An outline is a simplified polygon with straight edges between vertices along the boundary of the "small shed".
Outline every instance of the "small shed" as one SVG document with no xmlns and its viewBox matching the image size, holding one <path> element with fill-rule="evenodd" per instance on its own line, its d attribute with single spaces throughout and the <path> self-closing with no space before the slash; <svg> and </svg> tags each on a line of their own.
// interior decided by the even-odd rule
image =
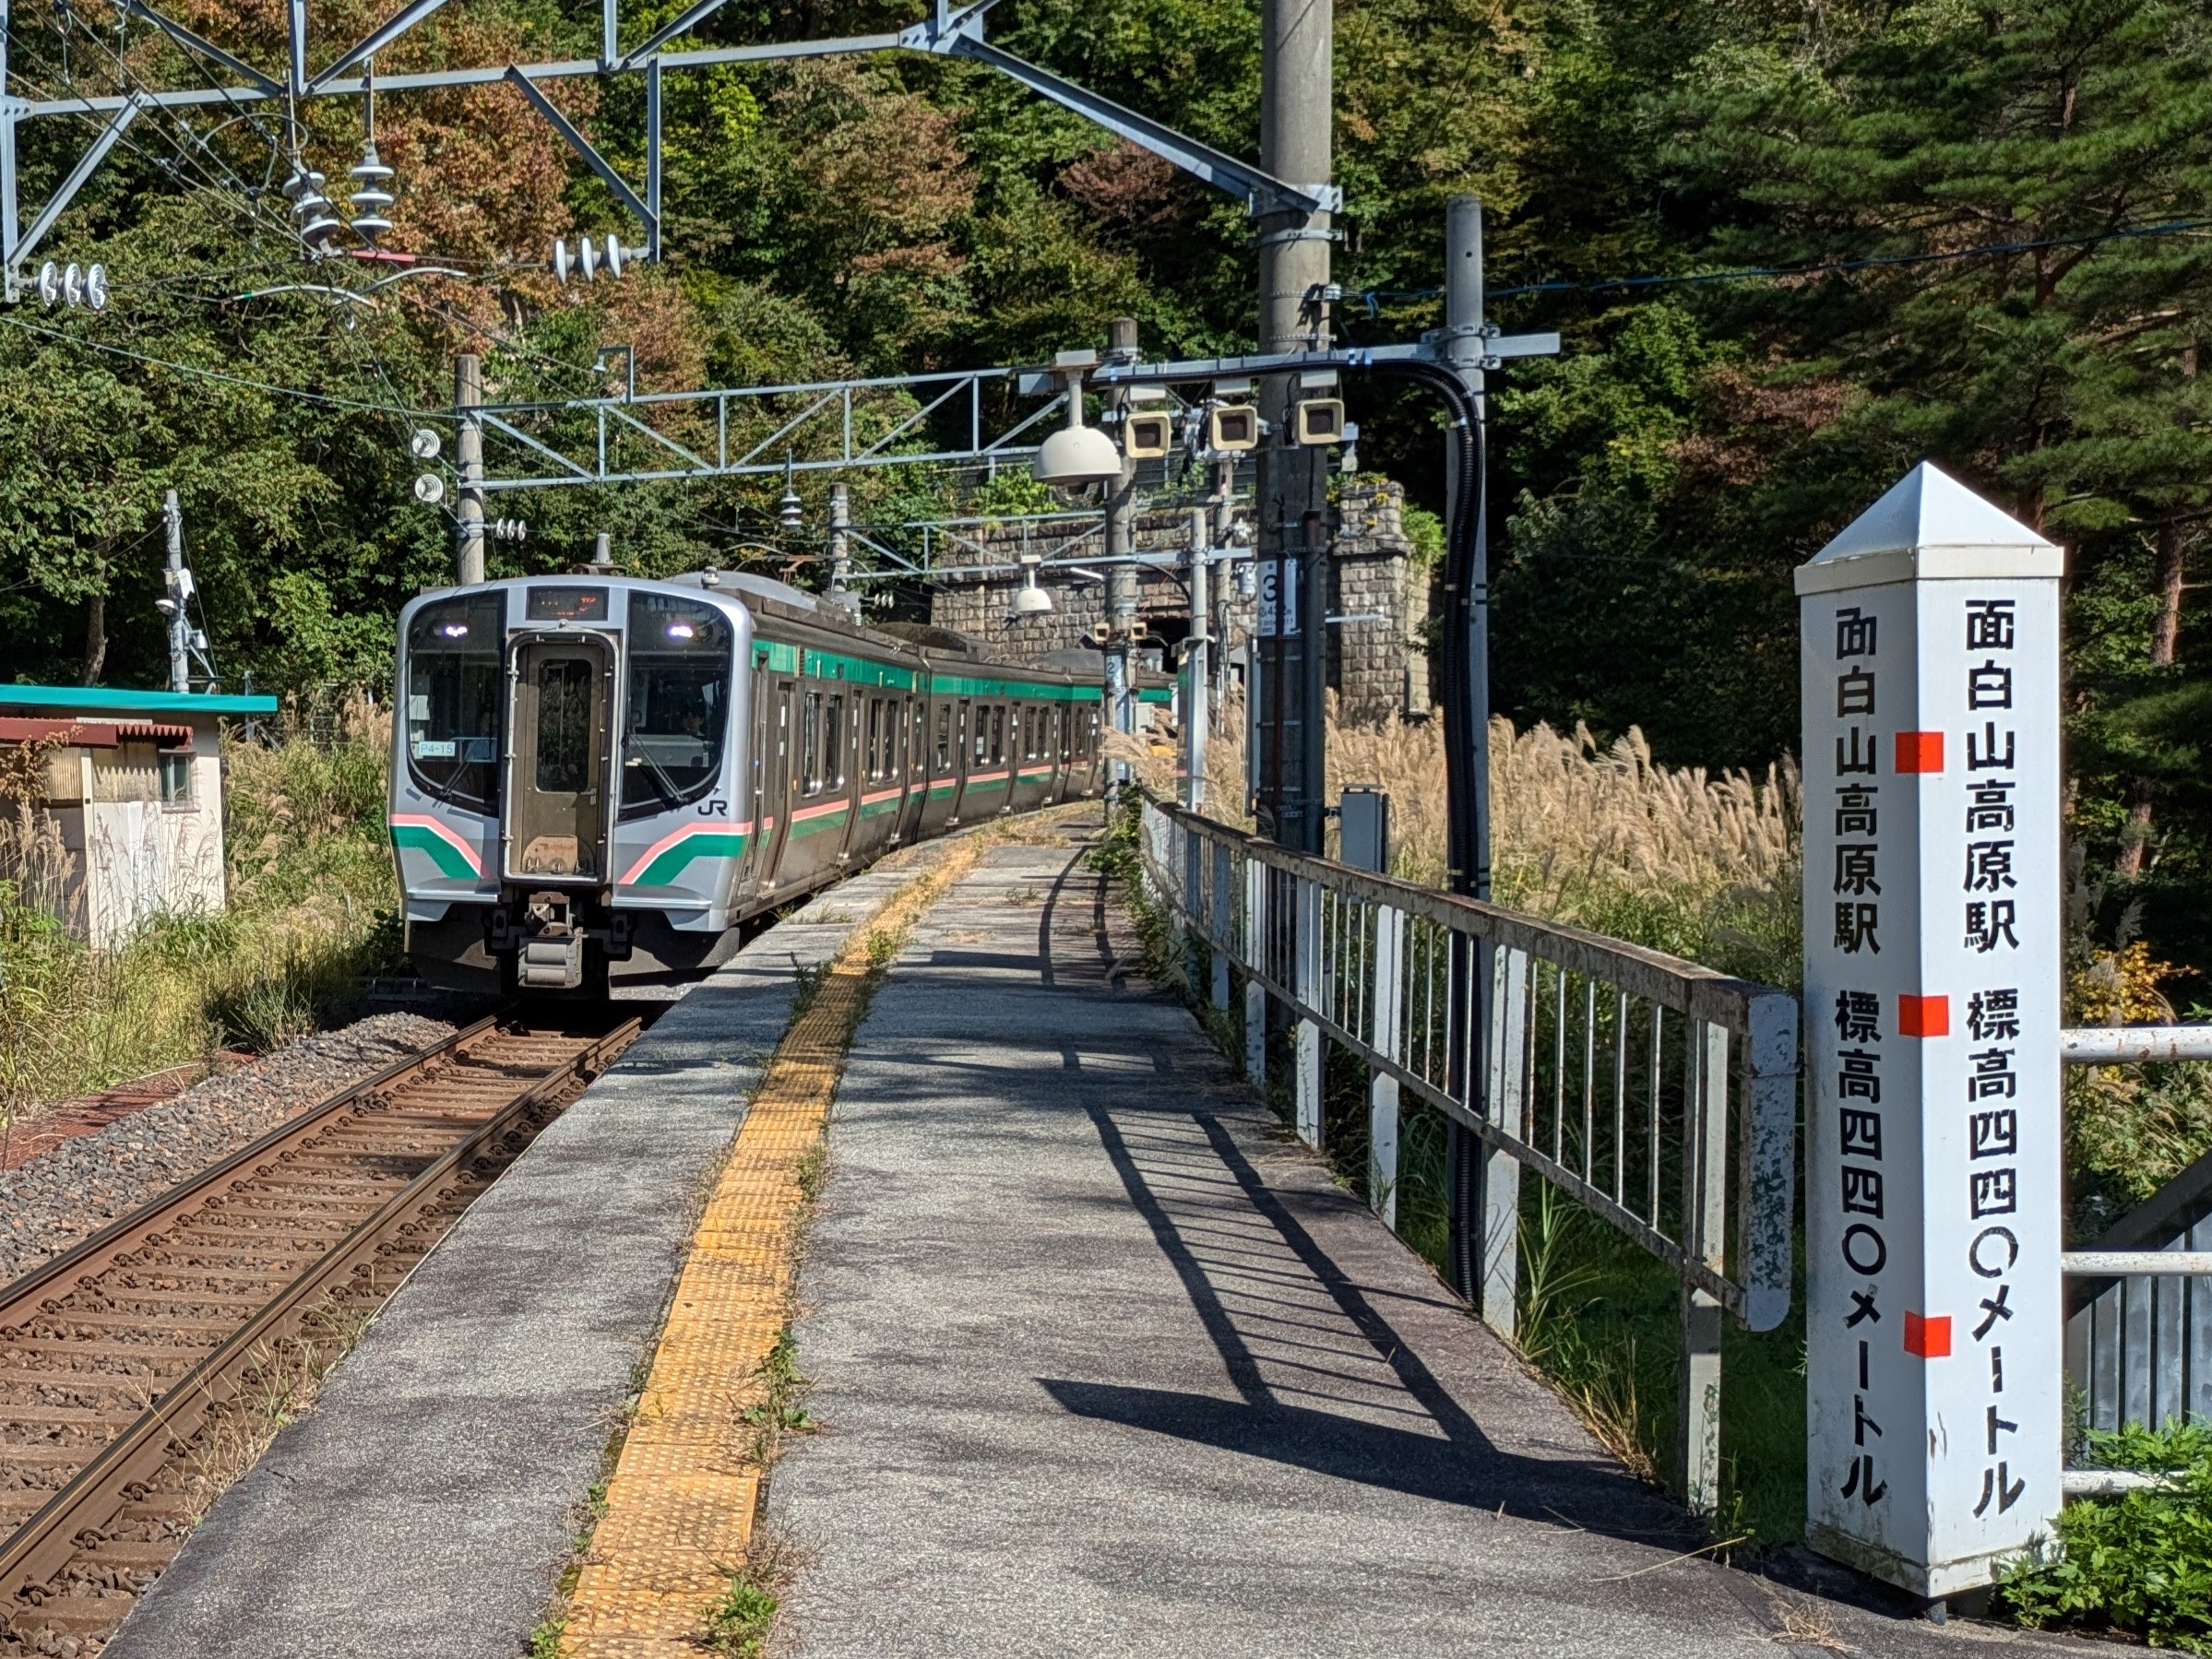
<svg viewBox="0 0 2212 1659">
<path fill-rule="evenodd" d="M 6 823 L 0 824 L 0 877 L 16 881 L 97 949 L 118 945 L 155 914 L 219 910 L 225 904 L 223 779 L 219 725 L 220 717 L 275 714 L 275 697 L 0 683 L 0 797 L 5 797 Z"/>
</svg>

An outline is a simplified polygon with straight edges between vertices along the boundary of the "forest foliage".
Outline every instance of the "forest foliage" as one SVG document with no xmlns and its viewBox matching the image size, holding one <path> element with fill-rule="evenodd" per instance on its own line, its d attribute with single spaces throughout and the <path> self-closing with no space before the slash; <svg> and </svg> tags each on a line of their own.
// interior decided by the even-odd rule
<svg viewBox="0 0 2212 1659">
<path fill-rule="evenodd" d="M 2212 504 L 2197 360 L 2212 287 L 2212 18 L 2177 0 L 1338 0 L 1337 65 L 1342 333 L 1361 342 L 1408 338 L 1436 321 L 1443 201 L 1468 189 L 1485 197 L 1497 320 L 1564 332 L 1566 351 L 1497 377 L 1493 479 L 1498 708 L 1611 741 L 1638 726 L 1661 762 L 1765 769 L 1794 744 L 1791 569 L 1917 460 L 1933 459 L 2067 547 L 2072 813 L 2106 884 L 2106 934 L 2131 914 L 2157 960 L 2212 967 L 2212 812 L 2199 752 L 2212 703 L 2193 586 Z M 1235 205 L 972 64 L 885 54 L 680 71 L 666 89 L 667 261 L 612 284 L 556 286 L 544 264 L 555 235 L 627 230 L 616 201 L 506 86 L 383 96 L 376 138 L 400 176 L 391 245 L 465 273 L 386 285 L 368 305 L 323 294 L 284 221 L 285 127 L 274 111 L 148 112 L 58 225 L 46 252 L 109 265 L 117 297 L 103 315 L 19 308 L 0 316 L 0 621 L 23 678 L 159 681 L 160 492 L 180 491 L 217 666 L 274 688 L 384 676 L 396 606 L 449 569 L 449 520 L 410 496 L 410 427 L 449 403 L 452 353 L 480 350 L 494 397 L 605 391 L 630 350 L 643 389 L 1041 361 L 1131 314 L 1159 353 L 1245 345 L 1255 308 L 1250 225 Z M 989 25 L 999 43 L 1229 149 L 1257 152 L 1257 0 L 1004 0 Z M 635 569 L 755 560 L 806 581 L 819 547 L 777 531 L 772 480 L 497 497 L 531 539 L 493 546 L 494 570 L 565 567 L 603 529 Z M 93 0 L 14 21 L 20 89 L 57 98 L 197 76 L 179 47 Z M 378 72 L 596 53 L 600 7 L 584 0 L 472 0 L 441 9 L 379 59 Z M 919 18 L 922 0 L 731 0 L 691 37 L 708 45 L 879 30 Z M 1442 492 L 1433 410 L 1418 398 L 1354 385 L 1363 454 L 1433 508 Z M 858 515 L 879 524 L 1021 498 L 935 470 L 897 468 L 854 479 Z M 634 77 L 547 83 L 615 164 L 642 176 L 642 91 Z M 282 61 L 281 0 L 180 0 L 179 20 L 272 70 Z M 24 125 L 25 202 L 37 203 L 93 133 L 82 113 Z M 305 105 L 303 148 L 339 194 L 362 135 L 356 101 Z M 315 0 L 315 37 L 351 41 L 380 19 L 377 0 Z M 625 43 L 677 15 L 678 0 L 624 6 Z M 813 526 L 826 482 L 801 475 Z"/>
</svg>

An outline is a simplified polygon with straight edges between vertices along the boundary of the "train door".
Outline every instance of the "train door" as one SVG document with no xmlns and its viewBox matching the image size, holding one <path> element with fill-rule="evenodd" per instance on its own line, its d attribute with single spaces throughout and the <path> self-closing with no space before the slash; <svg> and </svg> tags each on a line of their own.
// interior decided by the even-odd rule
<svg viewBox="0 0 2212 1659">
<path fill-rule="evenodd" d="M 955 724 L 955 741 L 953 755 L 953 811 L 947 821 L 947 825 L 957 825 L 968 808 L 968 779 L 972 769 L 969 757 L 971 726 L 981 719 L 981 714 L 967 698 L 957 702 Z"/>
<path fill-rule="evenodd" d="M 577 636 L 525 641 L 516 648 L 511 680 L 510 752 L 503 827 L 503 874 L 507 880 L 601 884 L 609 882 L 607 859 L 612 804 L 609 774 L 614 677 L 612 654 L 604 638 Z"/>
<path fill-rule="evenodd" d="M 772 714 L 767 706 L 770 699 L 761 698 L 763 736 L 756 770 L 761 784 L 755 800 L 755 841 L 759 856 L 760 893 L 774 894 L 783 877 L 783 850 L 789 832 L 789 820 L 794 795 L 793 753 L 793 684 L 789 679 L 775 682 Z"/>
<path fill-rule="evenodd" d="M 928 703 L 925 697 L 910 696 L 899 705 L 902 727 L 899 749 L 900 777 L 905 791 L 899 809 L 898 837 L 903 843 L 919 838 L 928 794 L 928 773 L 925 754 Z"/>
</svg>

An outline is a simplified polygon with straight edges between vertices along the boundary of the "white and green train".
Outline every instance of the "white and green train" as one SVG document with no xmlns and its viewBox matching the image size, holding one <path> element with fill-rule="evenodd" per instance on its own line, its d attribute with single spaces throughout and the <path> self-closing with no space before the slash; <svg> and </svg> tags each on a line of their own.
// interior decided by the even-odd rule
<svg viewBox="0 0 2212 1659">
<path fill-rule="evenodd" d="M 508 990 L 596 991 L 612 976 L 696 973 L 735 953 L 741 925 L 900 846 L 986 818 L 1095 795 L 1102 788 L 1102 699 L 1094 653 L 1067 653 L 1029 664 L 997 659 L 961 636 L 913 625 L 869 629 L 817 598 L 757 575 L 711 571 L 659 581 L 592 576 L 528 578 L 433 592 L 401 611 L 389 817 L 404 895 L 408 951 L 434 983 Z"/>
</svg>

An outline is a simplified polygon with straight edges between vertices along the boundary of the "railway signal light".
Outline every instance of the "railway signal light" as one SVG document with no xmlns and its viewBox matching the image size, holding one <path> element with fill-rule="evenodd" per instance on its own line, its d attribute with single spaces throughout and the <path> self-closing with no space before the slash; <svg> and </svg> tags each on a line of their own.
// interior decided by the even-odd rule
<svg viewBox="0 0 2212 1659">
<path fill-rule="evenodd" d="M 1171 448 L 1173 434 L 1173 417 L 1166 411 L 1128 415 L 1124 423 L 1123 454 L 1131 460 L 1164 458 Z"/>
<path fill-rule="evenodd" d="M 1257 449 L 1260 434 L 1260 418 L 1256 409 L 1248 405 L 1219 405 L 1211 409 L 1208 419 L 1208 447 L 1217 452 L 1237 453 Z"/>
<path fill-rule="evenodd" d="M 1346 436 L 1345 408 L 1341 398 L 1306 398 L 1295 404 L 1295 439 L 1301 445 L 1315 446 L 1331 444 L 1344 441 Z"/>
</svg>

